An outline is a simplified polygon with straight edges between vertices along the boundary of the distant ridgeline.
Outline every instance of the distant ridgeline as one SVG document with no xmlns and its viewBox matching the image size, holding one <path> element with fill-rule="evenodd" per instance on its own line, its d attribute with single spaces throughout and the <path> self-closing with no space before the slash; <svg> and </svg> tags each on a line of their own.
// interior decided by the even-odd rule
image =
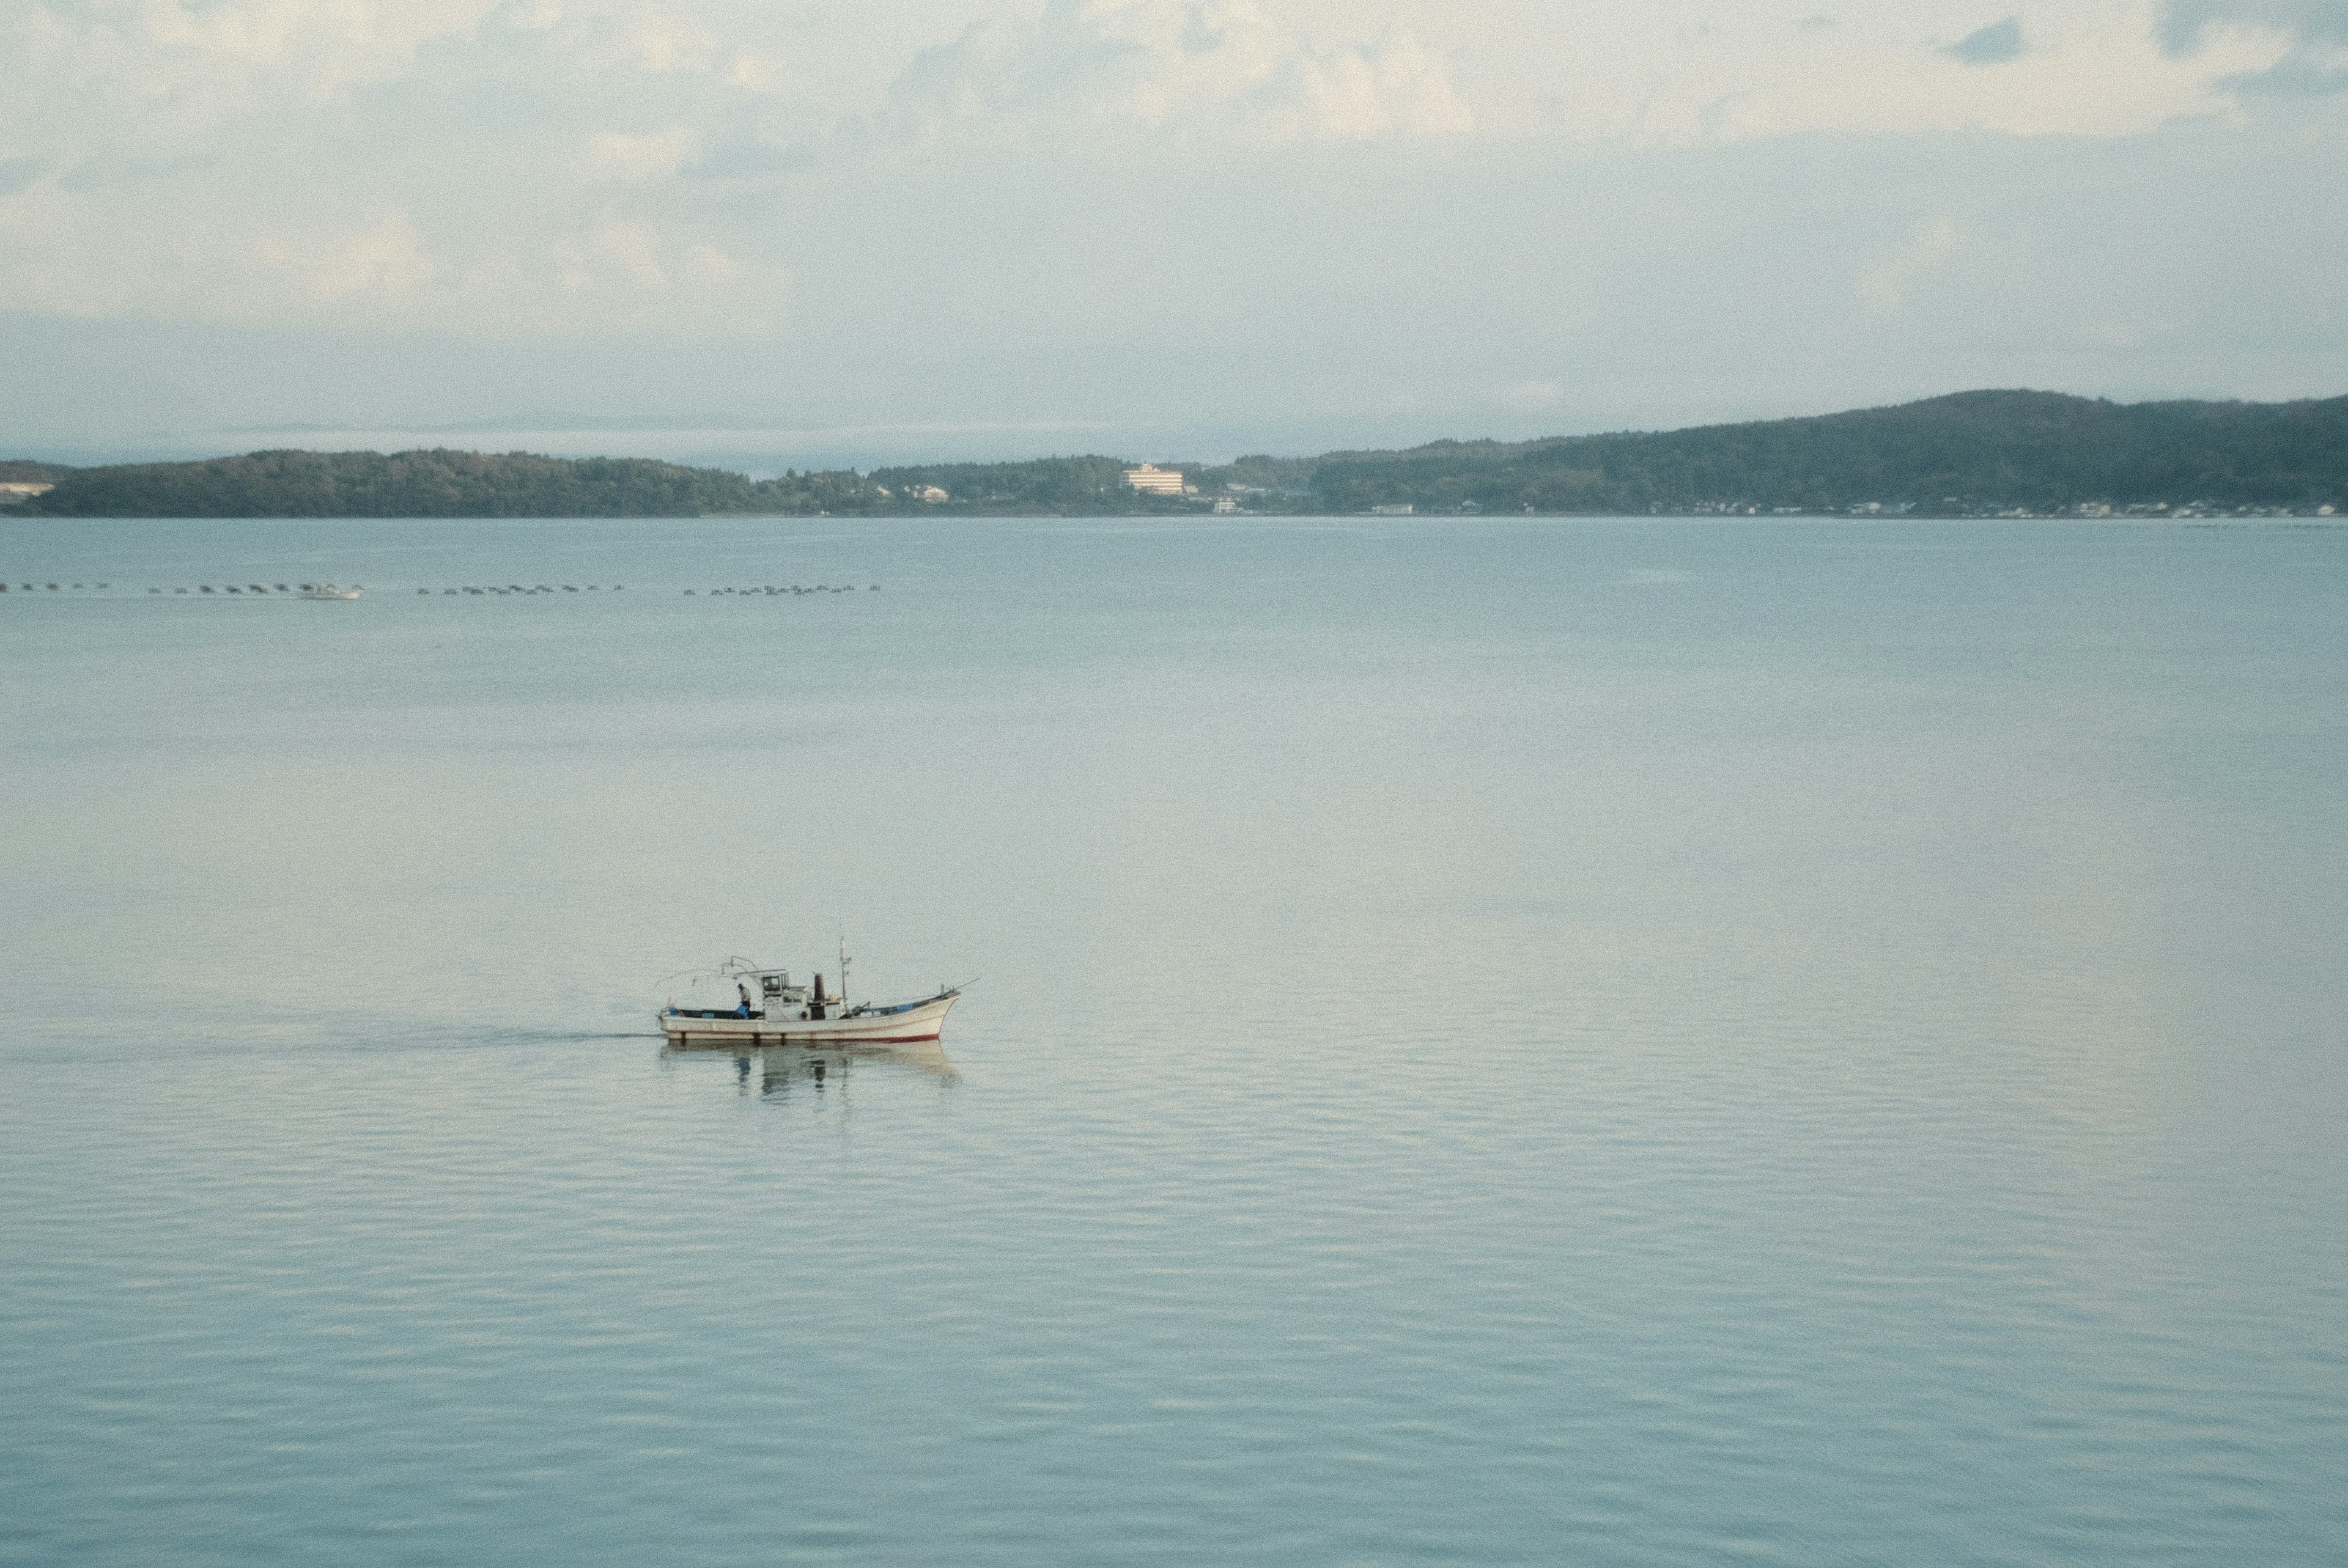
<svg viewBox="0 0 2348 1568">
<path fill-rule="evenodd" d="M 1872 508 L 1931 516 L 2113 507 L 2348 509 L 2348 397 L 2271 405 L 2185 401 L 2127 405 L 2028 391 L 1981 391 L 1876 410 L 1659 433 L 1625 433 L 1512 443 L 1446 441 L 1404 451 L 1339 452 L 1314 458 L 1248 457 L 1228 465 L 1179 464 L 1195 494 L 1141 494 L 1124 483 L 1125 460 L 1101 456 L 791 474 L 772 480 L 645 459 L 573 459 L 435 450 L 393 454 L 276 451 L 196 462 L 92 467 L 0 464 L 0 470 L 55 485 L 12 507 L 21 514 L 173 517 L 515 517 L 525 516 L 1182 514 L 1219 503 L 1258 514 L 1395 510 L 1632 514 L 1725 510 L 1838 512 Z"/>
<path fill-rule="evenodd" d="M 1420 508 L 1626 513 L 1735 507 L 1836 512 L 1874 506 L 1941 515 L 2069 509 L 2084 505 L 2348 507 L 2348 397 L 2274 405 L 2183 401 L 2127 405 L 2028 391 L 1977 391 L 1881 409 L 1653 434 L 1616 434 L 1514 443 L 1441 443 L 1407 451 L 1329 454 L 1315 465 L 1312 487 L 1330 510 L 1342 512 L 1401 502 Z"/>
<path fill-rule="evenodd" d="M 493 455 L 436 448 L 401 453 L 273 451 L 199 461 L 52 469 L 54 488 L 22 504 L 24 512 L 88 516 L 200 517 L 458 517 L 693 516 L 705 513 L 838 510 L 865 486 L 852 473 L 757 483 L 741 475 L 644 459 L 612 458 L 562 459 L 521 453 Z"/>
</svg>

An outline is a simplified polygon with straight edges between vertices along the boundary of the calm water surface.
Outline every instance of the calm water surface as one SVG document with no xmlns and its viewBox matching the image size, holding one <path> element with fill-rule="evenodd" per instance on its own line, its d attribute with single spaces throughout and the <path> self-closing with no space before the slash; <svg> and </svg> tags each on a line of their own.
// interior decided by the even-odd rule
<svg viewBox="0 0 2348 1568">
<path fill-rule="evenodd" d="M 165 523 L 0 520 L 0 1562 L 72 1564 L 2338 1563 L 2348 1532 L 2348 529 L 2050 525 L 1488 521 Z M 977 978 L 937 1060 L 664 1053 L 649 1022 L 669 972 L 736 954 L 826 971 L 844 927 L 868 994 Z M 147 595 L 146 589 L 330 577 L 368 585 L 349 605 Z M 445 586 L 593 583 L 605 592 L 448 598 Z M 711 588 L 857 583 L 855 594 L 710 598 Z"/>
</svg>

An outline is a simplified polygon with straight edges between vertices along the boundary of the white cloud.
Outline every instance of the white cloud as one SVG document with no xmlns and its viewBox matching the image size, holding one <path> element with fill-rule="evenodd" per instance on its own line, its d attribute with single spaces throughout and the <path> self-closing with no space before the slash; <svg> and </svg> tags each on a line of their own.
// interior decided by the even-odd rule
<svg viewBox="0 0 2348 1568">
<path fill-rule="evenodd" d="M 1581 140 L 1653 146 L 1745 141 L 1795 134 L 1911 135 L 1943 130 L 2114 136 L 2144 134 L 2174 120 L 2228 109 L 2227 77 L 2271 67 L 2285 46 L 2277 37 L 2238 31 L 2211 36 L 2207 50 L 2188 56 L 2162 48 L 2155 0 L 2050 0 L 2006 26 L 1977 1 L 1929 0 L 1843 15 L 1830 27 L 1807 26 L 1802 5 L 1774 0 L 1732 10 L 1706 0 L 1657 0 L 1649 9 L 1596 11 L 1578 49 L 1549 55 L 1541 129 Z"/>
<path fill-rule="evenodd" d="M 1941 131 L 2131 138 L 2197 118 L 2229 135 L 2267 113 L 2249 90 L 2322 92 L 2348 26 L 2348 0 L 2032 0 L 2019 54 L 1979 41 L 2005 8 L 1982 0 L 1927 0 L 1819 14 L 1816 0 L 1482 0 L 1473 6 L 1400 0 L 905 0 L 888 7 L 777 6 L 768 0 L 15 0 L 0 4 L 0 54 L 21 65 L 0 100 L 0 314 L 304 324 L 480 335 L 672 333 L 693 338 L 780 331 L 793 274 L 825 263 L 818 235 L 860 220 L 826 203 L 846 190 L 867 207 L 941 200 L 919 179 L 984 168 L 992 193 L 953 220 L 964 236 L 1023 214 L 1061 231 L 1075 227 L 1049 160 L 1081 160 L 1138 191 L 1111 249 L 1164 250 L 1157 182 L 1294 156 L 1344 163 L 1361 205 L 1321 213 L 1305 257 L 1258 261 L 1324 272 L 1323 291 L 1375 276 L 1394 229 L 1430 219 L 1375 185 L 1411 168 L 1550 154 L 1598 160 L 1805 137 L 1853 138 L 1887 149 Z M 1934 270 L 1961 263 L 1922 230 L 1866 262 L 1859 296 L 1877 316 L 1918 315 Z M 1606 301 L 1555 283 L 1581 262 L 1545 254 L 1474 302 L 1503 322 L 1537 296 L 1601 313 Z M 1248 339 L 1253 276 L 1187 302 L 1180 281 L 1147 291 L 1169 315 Z M 895 309 L 878 284 L 852 276 L 798 293 L 839 323 Z M 1851 192 L 1852 232 L 1891 234 L 1921 207 L 1886 190 Z M 1338 188 L 1300 173 L 1281 200 L 1311 210 Z M 1441 220 L 1451 236 L 1490 232 L 1498 213 L 1455 210 Z M 1699 238 L 1717 212 L 1639 213 Z M 1962 235 L 1990 231 L 1983 202 L 1957 202 Z M 1474 387 L 1507 386 L 1538 360 L 1478 374 Z M 1037 306 L 1036 333 L 1074 307 L 1063 293 Z M 1129 322 L 1133 301 L 1118 292 L 1100 310 Z M 999 292 L 967 307 L 973 320 L 1004 309 Z M 1502 404 L 1538 413 L 1529 383 Z M 1287 207 L 1248 216 L 1256 233 Z"/>
<path fill-rule="evenodd" d="M 679 22 L 649 0 L 224 0 L 206 6 L 189 0 L 43 0 L 0 20 L 0 44 L 17 43 L 33 64 L 0 117 L 0 313 L 447 330 L 490 336 L 647 331 L 719 334 L 777 331 L 788 270 L 759 256 L 760 237 L 703 212 L 675 179 L 700 154 L 705 130 L 769 99 L 774 73 L 746 87 L 755 50 L 716 47 L 712 26 Z"/>
<path fill-rule="evenodd" d="M 2262 69 L 2238 73 L 2221 79 L 2221 87 L 2248 97 L 2323 97 L 2348 92 L 2348 0 L 2163 0 L 2161 38 L 2171 54 L 2191 59 L 2204 56 L 2214 40 L 2283 40 L 2289 45 L 2282 56 Z"/>
<path fill-rule="evenodd" d="M 782 89 L 785 79 L 781 63 L 757 52 L 746 49 L 736 52 L 726 67 L 725 77 L 727 85 L 751 92 L 764 94 L 775 93 Z"/>
<path fill-rule="evenodd" d="M 664 12 L 638 19 L 629 35 L 629 46 L 644 68 L 654 71 L 710 71 L 717 56 L 716 39 L 708 29 L 693 25 L 674 12 Z"/>
<path fill-rule="evenodd" d="M 246 115 L 258 102 L 287 102 L 316 108 L 335 102 L 355 87 L 397 78 L 411 67 L 418 50 L 432 41 L 469 32 L 493 11 L 491 0 L 221 0 L 210 5 L 177 0 L 95 0 L 75 6 L 55 0 L 28 0 L 13 17 L 16 86 L 68 99 L 83 110 L 74 123 L 117 135 L 184 136 Z M 104 128 L 89 127 L 88 112 L 104 107 L 110 118 Z"/>
<path fill-rule="evenodd" d="M 96 320 L 171 321 L 462 333 L 487 341 L 660 331 L 675 339 L 770 336 L 782 329 L 793 279 L 787 266 L 738 254 L 695 226 L 658 210 L 581 202 L 575 211 L 518 213 L 508 226 L 486 230 L 369 198 L 293 216 L 239 201 L 206 201 L 174 193 L 160 203 L 77 201 L 51 184 L 20 203 L 40 241 L 0 246 L 0 301 L 43 314 Z"/>
<path fill-rule="evenodd" d="M 496 14 L 498 20 L 505 26 L 519 31 L 544 31 L 557 26 L 562 18 L 562 9 L 556 0 L 508 0 Z"/>
<path fill-rule="evenodd" d="M 2235 28 L 2276 33 L 2310 45 L 2348 46 L 2348 0 L 2162 0 L 2159 28 L 2164 44 L 2174 52 L 2189 55 L 2206 46 L 2213 33 Z"/>
<path fill-rule="evenodd" d="M 999 16 L 974 25 L 952 43 L 923 51 L 892 86 L 875 126 L 883 137 L 932 147 L 1140 132 L 1168 134 L 1188 144 L 1215 145 L 1364 140 L 1390 137 L 1457 135 L 1470 129 L 1473 118 L 1455 90 L 1444 63 L 1399 29 L 1372 43 L 1321 48 L 1280 26 L 1248 0 L 1053 0 L 1034 22 Z"/>
<path fill-rule="evenodd" d="M 483 220 L 403 179 L 306 183 L 302 205 L 229 168 L 122 205 L 63 200 L 54 172 L 0 200 L 0 290 L 15 291 L 37 259 L 42 290 L 104 326 L 0 314 L 0 430 L 88 443 L 138 429 L 316 421 L 457 424 L 543 409 L 633 432 L 644 417 L 799 427 L 995 425 L 1003 434 L 966 443 L 935 435 L 794 448 L 798 465 L 953 453 L 1295 451 L 1692 422 L 1881 403 L 1966 386 L 2036 385 L 2125 396 L 2337 395 L 2348 381 L 2348 299 L 2338 266 L 2348 178 L 2327 128 L 2345 104 L 2232 122 L 2205 119 L 2139 138 L 1802 138 L 1653 152 L 1479 145 L 1468 156 L 1395 156 L 1383 141 L 1307 146 L 1230 159 L 1023 149 L 1011 157 L 865 159 L 750 179 L 580 184 L 584 124 L 564 123 L 520 169 L 555 179 L 555 200 L 522 201 L 510 147 L 474 138 Z M 318 271 L 402 214 L 427 271 L 355 267 L 354 292 L 319 300 Z M 1879 311 L 1857 292 L 1863 259 L 1879 248 Z M 750 461 L 767 446 L 708 441 L 705 460 Z M 255 323 L 152 331 L 131 319 Z M 675 121 L 647 112 L 612 121 L 635 133 Z M 422 329 L 366 343 L 348 328 Z M 626 433 L 602 449 L 644 449 Z"/>
<path fill-rule="evenodd" d="M 308 271 L 310 292 L 323 301 L 342 301 L 358 295 L 396 300 L 409 296 L 434 276 L 435 266 L 424 251 L 421 237 L 402 214 L 392 214 L 375 226 L 349 237 Z"/>
</svg>

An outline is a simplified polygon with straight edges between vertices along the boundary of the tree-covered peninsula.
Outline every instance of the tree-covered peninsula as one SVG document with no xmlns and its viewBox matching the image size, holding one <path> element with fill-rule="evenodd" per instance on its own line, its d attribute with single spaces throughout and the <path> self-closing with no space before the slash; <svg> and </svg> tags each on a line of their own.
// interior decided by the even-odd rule
<svg viewBox="0 0 2348 1568">
<path fill-rule="evenodd" d="M 799 473 L 767 478 L 640 458 L 571 458 L 437 449 L 396 453 L 272 451 L 199 461 L 72 468 L 50 464 L 0 465 L 55 486 L 12 507 L 18 515 L 188 517 L 539 517 L 745 515 L 1108 515 L 1187 512 L 1211 507 L 1261 513 L 1395 511 L 1635 514 L 1726 511 L 1967 516 L 2088 510 L 2348 509 L 2348 397 L 2276 404 L 2178 401 L 2131 405 L 2029 391 L 1982 391 L 1843 414 L 1651 433 L 1631 432 L 1509 443 L 1443 441 L 1406 450 L 1333 452 L 1317 457 L 1252 456 L 1218 465 L 1157 459 L 1191 482 L 1189 494 L 1140 494 L 1123 481 L 1129 459 L 1098 456 Z"/>
<path fill-rule="evenodd" d="M 558 458 L 525 453 L 490 454 L 434 448 L 396 453 L 277 450 L 191 462 L 121 465 L 53 471 L 54 488 L 24 503 L 23 511 L 55 515 L 185 517 L 485 517 L 694 516 L 708 513 L 815 510 L 852 502 L 862 485 L 853 474 L 758 482 L 736 473 L 638 458 Z"/>
<path fill-rule="evenodd" d="M 1982 391 L 1885 408 L 1661 433 L 1622 433 L 1509 444 L 1445 442 L 1401 452 L 1333 453 L 1315 461 L 1311 487 L 1331 511 L 1403 503 L 1426 510 L 1639 513 L 1703 509 L 1831 512 L 1870 507 L 1936 515 L 2059 511 L 2096 505 L 2139 508 L 2348 506 L 2348 397 L 2271 405 L 2188 401 L 2128 405 L 2030 391 Z"/>
</svg>

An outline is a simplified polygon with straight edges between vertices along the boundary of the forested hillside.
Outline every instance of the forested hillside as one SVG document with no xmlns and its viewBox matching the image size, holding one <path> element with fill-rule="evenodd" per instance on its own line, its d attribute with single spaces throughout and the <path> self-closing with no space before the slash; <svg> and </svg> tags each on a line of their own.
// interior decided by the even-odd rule
<svg viewBox="0 0 2348 1568">
<path fill-rule="evenodd" d="M 1729 510 L 1840 512 L 1865 507 L 1931 516 L 2058 511 L 2100 503 L 2122 508 L 2348 507 L 2348 397 L 2281 404 L 2168 402 L 2129 405 L 2027 391 L 1982 391 L 1838 415 L 1651 433 L 1622 433 L 1513 443 L 1444 441 L 1404 451 L 1337 452 L 1316 458 L 1246 457 L 1224 466 L 1159 461 L 1183 469 L 1197 491 L 1185 497 L 1140 497 L 1120 480 L 1128 459 L 1098 456 L 808 473 L 767 479 L 645 459 L 493 455 L 441 449 L 396 453 L 272 451 L 201 461 L 88 467 L 0 463 L 0 470 L 56 481 L 56 488 L 9 508 L 14 515 L 413 517 L 972 514 L 983 515 L 1183 513 L 1222 501 L 1252 513 L 1354 512 L 1408 506 L 1419 511 L 1635 514 Z"/>
<path fill-rule="evenodd" d="M 2041 392 L 1965 393 L 1899 406 L 1811 417 L 1649 434 L 1616 434 L 1512 444 L 1444 442 L 1409 451 L 1331 454 L 1317 464 L 1311 485 L 1333 512 L 1407 502 L 1421 508 L 1634 513 L 1733 504 L 1833 511 L 1879 502 L 1928 511 L 2065 508 L 2087 502 L 2242 505 L 2348 502 L 2348 397 L 2277 405 L 2182 401 L 2124 405 Z"/>
<path fill-rule="evenodd" d="M 1126 511 L 1138 497 L 1122 481 L 1122 473 L 1132 460 L 1104 456 L 1082 456 L 995 464 L 963 463 L 880 468 L 868 477 L 902 505 L 936 506 L 919 498 L 931 489 L 942 490 L 952 505 L 999 512 L 1081 514 Z"/>
<path fill-rule="evenodd" d="M 26 504 L 25 510 L 54 514 L 180 517 L 359 516 L 390 517 L 670 516 L 748 508 L 754 484 L 740 475 L 641 459 L 558 459 L 522 453 L 492 455 L 447 450 L 410 451 L 387 456 L 370 452 L 319 453 L 284 449 L 196 462 L 113 466 L 67 471 L 57 477 L 57 488 Z"/>
</svg>

